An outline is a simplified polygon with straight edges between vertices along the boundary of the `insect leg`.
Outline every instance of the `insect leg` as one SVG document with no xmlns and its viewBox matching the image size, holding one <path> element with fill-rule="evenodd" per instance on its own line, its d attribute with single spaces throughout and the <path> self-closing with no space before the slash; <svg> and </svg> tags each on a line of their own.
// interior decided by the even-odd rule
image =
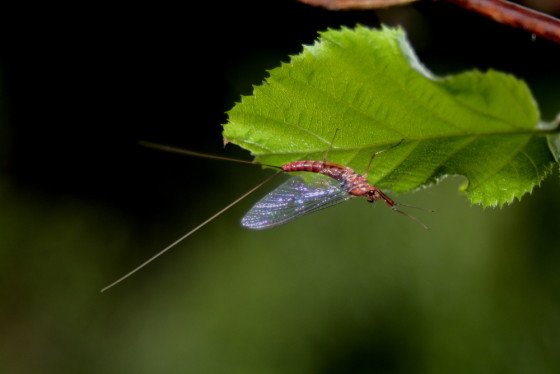
<svg viewBox="0 0 560 374">
<path fill-rule="evenodd" d="M 373 159 L 378 155 L 383 153 L 396 147 L 402 144 L 405 139 L 401 139 L 399 142 L 389 147 L 373 153 L 370 158 L 365 171 L 363 175 L 367 178 L 367 176 L 370 170 Z"/>
<path fill-rule="evenodd" d="M 330 143 L 330 145 L 328 149 L 325 152 L 323 156 L 323 162 L 326 162 L 327 160 L 328 155 L 332 149 L 334 144 L 334 141 L 336 137 L 338 132 L 341 129 L 337 128 Z"/>
</svg>

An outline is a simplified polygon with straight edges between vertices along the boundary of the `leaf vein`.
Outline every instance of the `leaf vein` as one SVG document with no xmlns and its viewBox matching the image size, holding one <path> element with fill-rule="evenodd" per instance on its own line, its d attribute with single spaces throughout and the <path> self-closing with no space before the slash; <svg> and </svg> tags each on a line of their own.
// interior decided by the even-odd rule
<svg viewBox="0 0 560 374">
<path fill-rule="evenodd" d="M 480 181 L 477 182 L 477 186 L 476 186 L 471 190 L 475 190 L 478 189 L 482 184 L 483 186 L 486 182 L 494 177 L 502 170 L 511 163 L 511 162 L 521 151 L 528 143 L 532 137 L 528 137 L 523 143 L 518 146 L 514 152 L 512 152 L 505 162 L 504 162 L 485 177 Z"/>
</svg>

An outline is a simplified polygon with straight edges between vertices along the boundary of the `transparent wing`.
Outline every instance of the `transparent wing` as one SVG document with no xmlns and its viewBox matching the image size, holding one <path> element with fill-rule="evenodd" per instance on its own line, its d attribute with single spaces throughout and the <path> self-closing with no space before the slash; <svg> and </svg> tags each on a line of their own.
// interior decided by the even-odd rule
<svg viewBox="0 0 560 374">
<path fill-rule="evenodd" d="M 262 229 L 277 226 L 303 215 L 346 201 L 353 196 L 343 189 L 338 181 L 323 175 L 314 174 L 311 180 L 305 181 L 299 177 L 292 177 L 267 195 L 259 201 L 246 213 L 241 222 L 244 227 L 255 229 Z"/>
</svg>

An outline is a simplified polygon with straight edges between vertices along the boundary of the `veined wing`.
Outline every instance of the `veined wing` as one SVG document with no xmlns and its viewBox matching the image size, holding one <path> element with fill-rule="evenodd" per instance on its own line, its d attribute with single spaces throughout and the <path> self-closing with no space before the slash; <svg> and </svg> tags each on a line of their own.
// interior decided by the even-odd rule
<svg viewBox="0 0 560 374">
<path fill-rule="evenodd" d="M 318 174 L 313 174 L 308 182 L 299 177 L 292 177 L 260 200 L 246 213 L 241 222 L 243 226 L 252 229 L 264 229 L 280 225 L 298 217 L 345 201 L 353 197 L 348 192 L 341 187 L 340 182 L 326 176 Z"/>
</svg>

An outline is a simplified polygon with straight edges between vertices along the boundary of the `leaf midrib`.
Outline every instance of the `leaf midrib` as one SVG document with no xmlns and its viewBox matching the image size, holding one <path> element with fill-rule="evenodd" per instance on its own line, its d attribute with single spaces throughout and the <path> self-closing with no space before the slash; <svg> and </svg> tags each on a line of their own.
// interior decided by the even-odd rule
<svg viewBox="0 0 560 374">
<path fill-rule="evenodd" d="M 436 136 L 421 138 L 404 138 L 404 141 L 419 142 L 437 140 L 453 139 L 467 137 L 505 136 L 524 135 L 546 135 L 556 132 L 549 130 L 540 130 L 536 128 L 533 130 L 527 130 L 511 132 L 499 131 L 484 133 L 474 133 L 456 134 L 444 136 Z M 373 144 L 369 144 L 357 147 L 339 147 L 333 146 L 330 153 L 354 151 L 360 151 L 369 148 L 375 148 L 393 145 L 396 141 L 394 140 Z M 258 156 L 273 156 L 294 155 L 303 154 L 308 155 L 314 153 L 324 152 L 326 149 L 317 149 L 317 150 L 274 152 L 267 150 L 268 152 L 255 154 Z"/>
</svg>

